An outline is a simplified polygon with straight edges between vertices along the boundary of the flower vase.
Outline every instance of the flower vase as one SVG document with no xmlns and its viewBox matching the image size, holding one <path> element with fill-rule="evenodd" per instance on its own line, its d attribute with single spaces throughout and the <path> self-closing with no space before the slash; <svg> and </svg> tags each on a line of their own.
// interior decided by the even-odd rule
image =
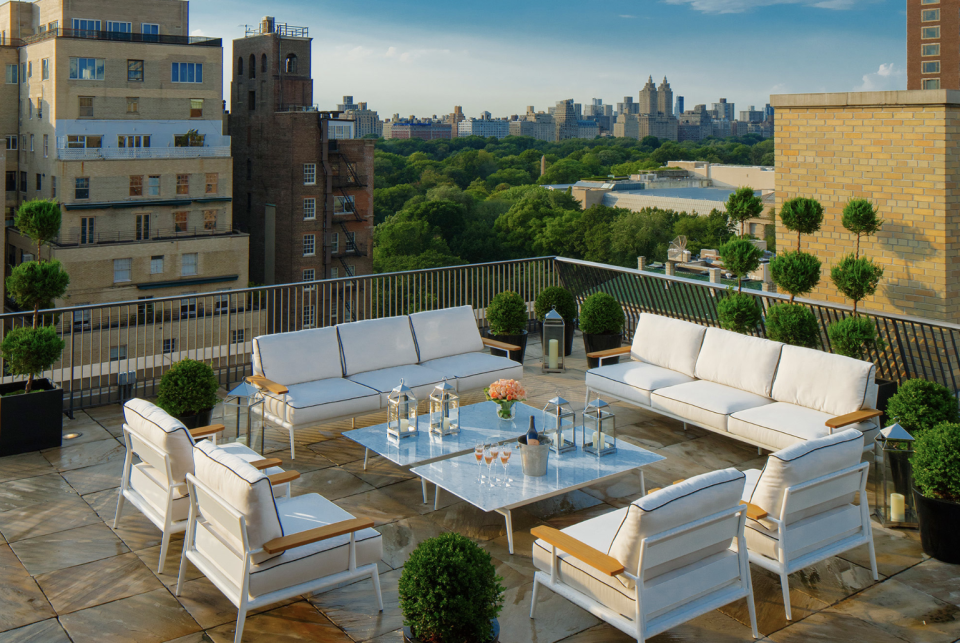
<svg viewBox="0 0 960 643">
<path fill-rule="evenodd" d="M 497 403 L 497 418 L 503 421 L 510 421 L 516 418 L 516 402 L 509 402 L 507 403 Z"/>
</svg>

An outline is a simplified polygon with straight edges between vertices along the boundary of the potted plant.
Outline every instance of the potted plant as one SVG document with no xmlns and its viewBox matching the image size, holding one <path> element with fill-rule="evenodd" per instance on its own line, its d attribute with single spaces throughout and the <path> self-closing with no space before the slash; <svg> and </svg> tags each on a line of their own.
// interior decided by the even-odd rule
<svg viewBox="0 0 960 643">
<path fill-rule="evenodd" d="M 496 618 L 502 609 L 504 588 L 488 553 L 471 540 L 456 533 L 449 532 L 424 541 L 413 551 L 404 565 L 398 588 L 400 608 L 404 617 L 404 641 L 411 643 L 496 643 L 499 639 L 499 624 Z"/>
<path fill-rule="evenodd" d="M 558 286 L 552 286 L 544 289 L 535 300 L 535 317 L 541 325 L 546 315 L 554 308 L 563 317 L 565 324 L 564 337 L 565 343 L 564 356 L 571 356 L 576 326 L 577 306 L 574 296 L 567 290 Z"/>
<path fill-rule="evenodd" d="M 496 340 L 521 347 L 519 351 L 509 351 L 509 358 L 522 364 L 524 359 L 528 332 L 526 328 L 528 317 L 528 311 L 526 302 L 518 293 L 511 291 L 504 291 L 495 296 L 488 307 L 486 313 L 486 318 L 489 325 L 488 335 Z"/>
<path fill-rule="evenodd" d="M 742 292 L 742 281 L 745 276 L 759 267 L 762 251 L 748 239 L 733 239 L 722 245 L 719 249 L 724 268 L 735 275 L 738 281 L 738 291 L 734 294 L 726 294 L 717 304 L 720 325 L 725 329 L 744 334 L 752 332 L 761 320 L 761 311 L 756 298 Z"/>
<path fill-rule="evenodd" d="M 922 547 L 925 553 L 943 562 L 954 564 L 960 563 L 960 540 L 956 537 L 960 530 L 960 423 L 945 422 L 920 433 L 914 444 L 914 453 L 911 459 L 914 483 L 914 496 L 919 524 Z"/>
<path fill-rule="evenodd" d="M 583 336 L 583 340 L 586 353 L 596 352 L 619 348 L 622 342 L 622 332 L 625 321 L 625 315 L 619 302 L 611 295 L 601 292 L 597 292 L 585 299 L 581 307 L 580 318 L 580 326 Z M 588 358 L 588 368 L 592 369 L 600 366 L 598 358 Z M 605 365 L 619 364 L 619 357 L 604 360 Z"/>
<path fill-rule="evenodd" d="M 18 229 L 36 243 L 35 261 L 20 263 L 6 280 L 7 293 L 24 309 L 33 309 L 32 326 L 13 329 L 7 332 L 0 347 L 9 374 L 16 376 L 26 376 L 26 381 L 0 385 L 0 456 L 10 455 L 60 446 L 62 433 L 63 391 L 47 379 L 36 377 L 51 368 L 60 357 L 65 345 L 55 329 L 55 318 L 40 316 L 40 309 L 53 307 L 56 300 L 63 297 L 70 281 L 58 260 L 43 260 L 41 252 L 43 245 L 58 236 L 61 224 L 61 207 L 53 201 L 35 200 L 24 203 L 18 211 L 15 222 Z"/>
<path fill-rule="evenodd" d="M 745 224 L 748 220 L 758 218 L 762 215 L 763 209 L 763 203 L 761 198 L 757 196 L 752 188 L 748 187 L 741 187 L 729 196 L 726 206 L 727 214 L 731 221 L 739 226 L 739 233 L 742 238 L 746 238 Z"/>
<path fill-rule="evenodd" d="M 200 361 L 189 359 L 184 359 L 174 364 L 162 377 L 158 391 L 157 404 L 165 411 L 178 419 L 189 429 L 211 425 L 212 410 L 219 401 L 217 394 L 219 383 L 211 367 Z"/>
<path fill-rule="evenodd" d="M 898 423 L 915 438 L 935 426 L 944 422 L 958 422 L 958 400 L 948 388 L 936 382 L 918 378 L 906 381 L 889 400 L 886 411 L 888 416 Z"/>
</svg>

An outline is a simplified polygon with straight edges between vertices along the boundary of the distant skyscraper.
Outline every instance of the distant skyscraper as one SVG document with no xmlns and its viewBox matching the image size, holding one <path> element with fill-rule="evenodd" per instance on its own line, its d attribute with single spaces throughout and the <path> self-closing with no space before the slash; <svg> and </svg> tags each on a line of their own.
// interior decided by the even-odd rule
<svg viewBox="0 0 960 643">
<path fill-rule="evenodd" d="M 957 45 L 960 28 L 957 17 L 960 13 L 960 0 L 940 0 L 935 3 L 925 0 L 907 0 L 907 90 L 934 89 L 960 90 L 960 58 Z"/>
<path fill-rule="evenodd" d="M 557 140 L 560 141 L 578 137 L 578 118 L 575 109 L 573 99 L 562 100 L 557 102 L 554 114 L 557 136 Z"/>
<path fill-rule="evenodd" d="M 661 115 L 667 117 L 673 116 L 673 92 L 665 76 L 657 91 L 657 111 Z"/>
<path fill-rule="evenodd" d="M 676 96 L 675 113 L 678 117 L 679 116 L 684 113 L 685 109 L 684 100 L 684 96 Z"/>
<path fill-rule="evenodd" d="M 725 120 L 732 121 L 736 119 L 735 108 L 735 103 L 728 103 L 726 98 L 719 98 L 720 102 L 712 104 L 712 110 L 715 114 L 714 118 L 717 120 Z"/>
<path fill-rule="evenodd" d="M 657 89 L 650 76 L 646 84 L 641 90 L 639 96 L 639 114 L 656 114 L 659 110 L 657 94 Z"/>
</svg>

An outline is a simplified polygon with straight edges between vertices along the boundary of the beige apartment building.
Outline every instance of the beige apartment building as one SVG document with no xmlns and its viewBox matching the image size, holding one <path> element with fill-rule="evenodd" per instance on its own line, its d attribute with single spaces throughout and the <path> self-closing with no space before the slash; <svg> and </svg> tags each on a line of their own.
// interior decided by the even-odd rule
<svg viewBox="0 0 960 643">
<path fill-rule="evenodd" d="M 11 220 L 18 204 L 35 198 L 56 199 L 64 210 L 61 235 L 43 251 L 62 261 L 71 279 L 66 306 L 212 292 L 248 286 L 248 235 L 233 231 L 233 176 L 229 136 L 224 135 L 222 42 L 218 39 L 190 37 L 188 3 L 180 0 L 125 2 L 118 0 L 39 0 L 0 4 L 0 59 L 5 73 L 0 100 L 0 132 L 6 143 L 6 219 Z M 8 266 L 32 259 L 36 249 L 14 228 L 8 228 L 5 257 Z"/>
</svg>

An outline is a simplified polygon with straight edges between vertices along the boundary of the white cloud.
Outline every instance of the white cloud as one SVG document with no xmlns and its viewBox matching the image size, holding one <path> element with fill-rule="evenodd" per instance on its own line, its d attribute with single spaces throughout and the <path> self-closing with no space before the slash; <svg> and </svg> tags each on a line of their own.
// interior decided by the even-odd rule
<svg viewBox="0 0 960 643">
<path fill-rule="evenodd" d="M 634 19 L 638 16 L 627 14 L 621 14 L 620 13 L 619 18 L 628 19 Z"/>
<path fill-rule="evenodd" d="M 887 91 L 902 90 L 906 88 L 906 72 L 893 63 L 880 64 L 878 71 L 872 73 L 866 74 L 862 78 L 862 84 L 855 88 L 854 91 Z"/>
<path fill-rule="evenodd" d="M 700 12 L 716 14 L 741 13 L 755 8 L 769 6 L 787 4 L 798 4 L 826 9 L 843 10 L 852 8 L 859 0 L 665 0 L 666 4 L 681 5 L 689 5 Z"/>
<path fill-rule="evenodd" d="M 202 29 L 196 29 L 191 32 L 191 36 L 198 37 L 206 37 L 206 35 Z"/>
</svg>

